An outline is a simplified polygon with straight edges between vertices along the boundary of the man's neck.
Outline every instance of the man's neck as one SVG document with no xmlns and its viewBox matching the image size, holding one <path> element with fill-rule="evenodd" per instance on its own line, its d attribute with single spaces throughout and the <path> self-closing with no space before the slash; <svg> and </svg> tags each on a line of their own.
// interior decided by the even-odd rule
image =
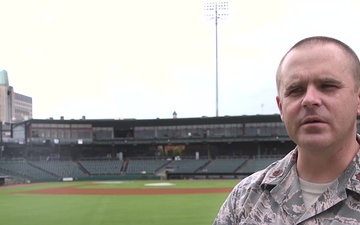
<svg viewBox="0 0 360 225">
<path fill-rule="evenodd" d="M 359 144 L 356 142 L 345 148 L 342 148 L 338 150 L 328 151 L 308 151 L 299 147 L 298 149 L 297 170 L 300 178 L 309 182 L 318 183 L 326 183 L 331 182 L 343 173 L 351 162 L 359 150 Z"/>
</svg>

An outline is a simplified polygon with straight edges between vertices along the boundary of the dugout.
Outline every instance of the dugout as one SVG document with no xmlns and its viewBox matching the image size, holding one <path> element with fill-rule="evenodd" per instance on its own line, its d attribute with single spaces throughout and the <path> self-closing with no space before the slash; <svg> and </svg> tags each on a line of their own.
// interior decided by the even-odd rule
<svg viewBox="0 0 360 225">
<path fill-rule="evenodd" d="M 10 178 L 8 177 L 10 176 L 0 176 L 0 186 L 6 185 L 5 184 L 6 179 Z"/>
</svg>

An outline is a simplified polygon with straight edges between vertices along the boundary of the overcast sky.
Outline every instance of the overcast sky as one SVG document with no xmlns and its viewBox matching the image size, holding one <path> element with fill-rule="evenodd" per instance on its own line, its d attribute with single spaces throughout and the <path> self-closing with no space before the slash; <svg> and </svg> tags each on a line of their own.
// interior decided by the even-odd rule
<svg viewBox="0 0 360 225">
<path fill-rule="evenodd" d="M 215 22 L 205 17 L 204 4 L 213 1 L 190 0 L 9 0 L 0 0 L 0 68 L 8 71 L 10 85 L 14 87 L 15 92 L 33 97 L 33 117 L 37 119 L 55 118 L 78 119 L 85 115 L 87 119 L 129 118 L 144 119 L 171 118 L 173 111 L 177 112 L 179 118 L 209 116 L 216 116 L 215 47 Z M 360 33 L 358 29 L 360 18 L 360 1 L 300 0 L 229 0 L 228 18 L 218 22 L 219 116 L 229 116 L 279 113 L 276 104 L 275 71 L 282 56 L 296 42 L 305 37 L 316 35 L 332 36 L 341 40 L 348 44 L 360 55 Z"/>
</svg>

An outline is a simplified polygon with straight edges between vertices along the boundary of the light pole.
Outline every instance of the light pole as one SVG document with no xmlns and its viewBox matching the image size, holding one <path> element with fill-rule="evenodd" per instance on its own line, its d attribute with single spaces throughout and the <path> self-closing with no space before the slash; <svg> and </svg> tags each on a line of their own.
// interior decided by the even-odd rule
<svg viewBox="0 0 360 225">
<path fill-rule="evenodd" d="M 216 66 L 216 117 L 218 117 L 219 113 L 219 109 L 218 104 L 219 106 L 218 93 L 218 31 L 217 27 L 219 19 L 223 19 L 228 16 L 228 11 L 229 7 L 228 6 L 228 2 L 224 1 L 220 1 L 222 2 L 216 2 L 206 3 L 204 4 L 205 16 L 206 17 L 210 19 L 214 19 L 215 23 L 215 44 L 216 50 L 215 48 Z"/>
<path fill-rule="evenodd" d="M 3 125 L 2 121 L 0 121 L 0 135 L 1 133 L 0 140 L 0 160 L 2 160 L 3 156 L 4 147 L 3 144 L 3 131 L 2 127 L 3 129 L 2 125 Z"/>
</svg>

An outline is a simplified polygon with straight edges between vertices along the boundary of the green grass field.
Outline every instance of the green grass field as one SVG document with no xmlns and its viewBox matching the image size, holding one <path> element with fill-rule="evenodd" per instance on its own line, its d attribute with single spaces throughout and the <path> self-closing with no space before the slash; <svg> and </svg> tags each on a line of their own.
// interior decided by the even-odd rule
<svg viewBox="0 0 360 225">
<path fill-rule="evenodd" d="M 149 187 L 144 184 L 163 182 L 161 181 L 132 181 L 121 183 L 95 184 L 91 182 L 66 182 L 37 184 L 26 186 L 7 188 L 0 188 L 0 216 L 1 224 L 8 225 L 125 225 L 167 225 L 171 224 L 178 225 L 207 225 L 212 223 L 221 205 L 229 193 L 215 194 L 190 194 L 168 195 L 50 195 L 19 193 L 30 190 L 36 190 L 68 186 L 75 186 L 79 188 L 89 189 L 94 188 L 110 189 L 133 188 L 210 188 L 233 187 L 239 180 L 189 180 L 185 181 L 164 181 L 174 184 L 172 187 Z"/>
</svg>

